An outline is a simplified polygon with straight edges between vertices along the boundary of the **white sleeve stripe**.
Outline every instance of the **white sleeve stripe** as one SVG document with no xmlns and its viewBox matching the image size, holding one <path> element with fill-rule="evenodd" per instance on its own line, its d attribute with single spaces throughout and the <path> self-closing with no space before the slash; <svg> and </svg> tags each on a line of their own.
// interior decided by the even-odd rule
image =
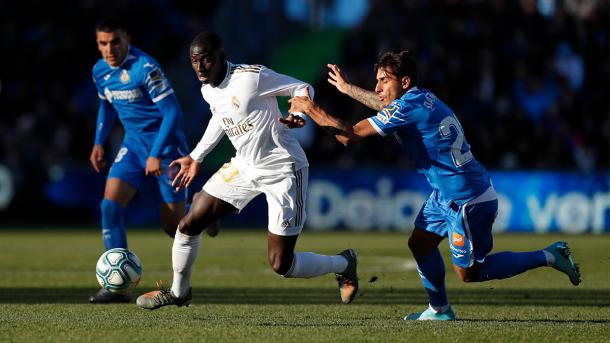
<svg viewBox="0 0 610 343">
<path fill-rule="evenodd" d="M 377 132 L 380 135 L 385 137 L 387 135 L 383 131 L 375 122 L 372 118 L 367 118 L 368 121 L 371 125 Z"/>
<path fill-rule="evenodd" d="M 170 90 L 152 99 L 152 102 L 156 102 L 155 103 L 174 93 L 174 91 L 175 90 L 171 89 Z"/>
<path fill-rule="evenodd" d="M 99 98 L 99 99 L 104 100 L 106 100 L 105 96 L 99 93 L 97 93 L 97 94 Z"/>
</svg>

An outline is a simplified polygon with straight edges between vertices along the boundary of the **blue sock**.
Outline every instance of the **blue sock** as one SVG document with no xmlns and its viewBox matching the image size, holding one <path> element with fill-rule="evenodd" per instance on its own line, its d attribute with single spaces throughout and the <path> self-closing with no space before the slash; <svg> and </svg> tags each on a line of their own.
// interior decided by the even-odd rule
<svg viewBox="0 0 610 343">
<path fill-rule="evenodd" d="M 118 203 L 104 198 L 101 203 L 102 221 L 102 233 L 104 245 L 106 250 L 114 248 L 127 248 L 127 242 L 125 228 L 123 219 L 124 209 Z"/>
<path fill-rule="evenodd" d="M 417 263 L 418 271 L 429 297 L 429 304 L 435 307 L 441 307 L 448 304 L 444 281 L 445 275 L 445 268 L 443 260 L 439 250 L 437 249 L 428 255 L 424 256 L 414 256 Z"/>
<path fill-rule="evenodd" d="M 480 264 L 479 275 L 479 281 L 485 281 L 495 279 L 502 279 L 511 277 L 532 269 L 543 266 L 547 266 L 547 261 L 544 253 L 541 249 L 540 251 L 526 252 L 501 252 L 493 254 L 487 256 L 482 264 Z"/>
</svg>

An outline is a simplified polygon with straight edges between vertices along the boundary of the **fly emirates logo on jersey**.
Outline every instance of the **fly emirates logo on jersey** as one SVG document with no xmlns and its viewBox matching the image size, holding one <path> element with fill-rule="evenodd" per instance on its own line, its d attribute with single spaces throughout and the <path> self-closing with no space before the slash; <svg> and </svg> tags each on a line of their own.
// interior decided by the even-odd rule
<svg viewBox="0 0 610 343">
<path fill-rule="evenodd" d="M 222 118 L 223 128 L 229 138 L 240 136 L 250 131 L 254 128 L 253 124 L 247 121 L 242 123 L 234 124 L 233 119 L 229 118 Z"/>
</svg>

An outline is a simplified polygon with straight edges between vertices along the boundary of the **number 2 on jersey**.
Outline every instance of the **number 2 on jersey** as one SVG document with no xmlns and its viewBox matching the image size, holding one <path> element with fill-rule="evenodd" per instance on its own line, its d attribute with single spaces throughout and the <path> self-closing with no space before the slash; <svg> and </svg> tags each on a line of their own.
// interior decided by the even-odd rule
<svg viewBox="0 0 610 343">
<path fill-rule="evenodd" d="M 454 164 L 458 167 L 461 167 L 473 159 L 473 155 L 469 148 L 466 152 L 462 153 L 462 146 L 464 142 L 464 135 L 461 126 L 457 120 L 454 116 L 446 116 L 441 122 L 439 128 L 440 135 L 444 138 L 451 137 L 452 133 L 451 127 L 456 133 L 456 137 L 452 145 L 451 149 L 451 153 Z"/>
</svg>

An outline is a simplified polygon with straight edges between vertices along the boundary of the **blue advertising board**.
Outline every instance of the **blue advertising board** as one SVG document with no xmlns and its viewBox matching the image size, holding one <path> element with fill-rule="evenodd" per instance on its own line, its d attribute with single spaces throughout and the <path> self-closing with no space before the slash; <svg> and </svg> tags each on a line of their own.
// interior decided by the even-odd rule
<svg viewBox="0 0 610 343">
<path fill-rule="evenodd" d="M 586 232 L 597 233 L 610 232 L 610 172 L 585 175 L 571 172 L 491 171 L 491 177 L 499 198 L 499 212 L 494 228 L 495 232 L 533 232 L 538 233 L 557 232 L 578 234 Z M 341 170 L 315 168 L 310 171 L 306 227 L 315 230 L 331 230 L 340 229 L 386 231 L 411 231 L 418 212 L 431 190 L 423 177 L 412 171 L 401 171 L 382 169 L 339 171 Z M 60 206 L 70 206 L 91 207 L 92 219 L 99 215 L 99 204 L 103 190 L 103 178 L 88 173 L 66 173 L 64 178 L 50 182 L 45 189 L 49 200 Z M 267 227 L 267 208 L 264 196 L 258 196 L 238 215 L 230 216 L 223 221 L 223 226 L 258 227 L 263 228 Z M 140 196 L 135 199 L 128 209 L 127 220 L 132 223 L 149 224 L 158 220 L 158 203 L 150 197 Z"/>
<path fill-rule="evenodd" d="M 600 173 L 586 176 L 573 172 L 548 172 L 491 172 L 492 181 L 499 197 L 499 210 L 494 228 L 496 232 L 508 231 L 545 233 L 550 232 L 577 233 L 589 232 L 598 233 L 610 231 L 610 173 Z M 311 173 L 309 188 L 308 211 L 308 226 L 320 229 L 332 229 L 338 227 L 347 227 L 359 230 L 412 230 L 415 217 L 431 190 L 424 178 L 415 172 L 405 172 L 390 170 L 362 170 L 354 171 L 318 170 Z"/>
</svg>

